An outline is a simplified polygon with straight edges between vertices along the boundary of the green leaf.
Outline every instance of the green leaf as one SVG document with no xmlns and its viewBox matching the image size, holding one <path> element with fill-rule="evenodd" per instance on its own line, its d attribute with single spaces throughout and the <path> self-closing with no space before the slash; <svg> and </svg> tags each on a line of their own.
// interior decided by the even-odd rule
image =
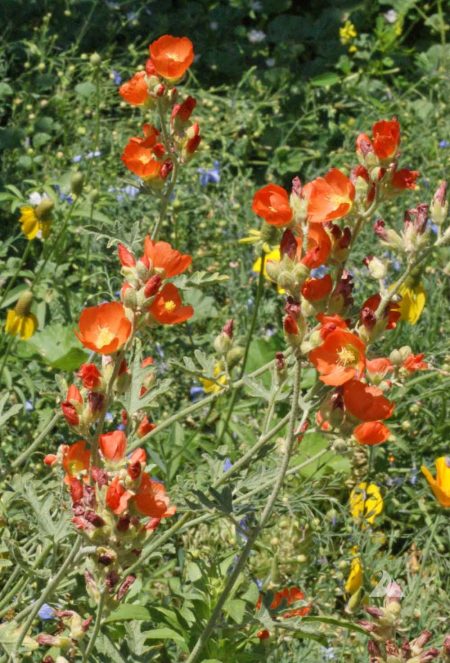
<svg viewBox="0 0 450 663">
<path fill-rule="evenodd" d="M 339 627 L 340 628 L 344 628 L 350 631 L 363 634 L 367 632 L 362 628 L 356 624 L 348 621 L 326 616 L 306 616 L 302 618 L 302 622 L 314 622 L 327 624 Z"/>
<path fill-rule="evenodd" d="M 148 631 L 145 633 L 147 639 L 162 640 L 173 640 L 183 647 L 183 649 L 187 650 L 187 646 L 184 637 L 178 633 L 174 630 L 167 627 L 163 627 L 161 628 Z"/>
<path fill-rule="evenodd" d="M 89 97 L 96 92 L 96 87 L 92 82 L 88 81 L 77 84 L 75 87 L 75 92 L 80 96 L 87 98 Z"/>
<path fill-rule="evenodd" d="M 47 143 L 51 140 L 51 136 L 49 134 L 42 132 L 37 132 L 33 137 L 33 147 L 37 149 L 41 147 Z"/>
<path fill-rule="evenodd" d="M 58 324 L 46 327 L 43 331 L 36 334 L 28 341 L 27 345 L 41 355 L 48 364 L 57 370 L 68 371 L 76 370 L 87 359 L 88 355 L 84 350 L 74 333 L 73 329 Z"/>
<path fill-rule="evenodd" d="M 4 82 L 0 82 L 0 99 L 9 96 L 13 95 L 13 89 L 8 83 Z"/>
<path fill-rule="evenodd" d="M 224 610 L 237 624 L 241 624 L 243 621 L 246 607 L 246 603 L 241 599 L 231 599 L 224 604 Z"/>
<path fill-rule="evenodd" d="M 340 82 L 340 76 L 333 72 L 325 72 L 311 79 L 310 84 L 316 87 L 329 87 L 336 84 Z"/>
<path fill-rule="evenodd" d="M 106 623 L 134 620 L 138 620 L 142 621 L 146 620 L 150 620 L 151 616 L 148 610 L 145 606 L 123 603 L 119 607 L 103 620 Z"/>
</svg>

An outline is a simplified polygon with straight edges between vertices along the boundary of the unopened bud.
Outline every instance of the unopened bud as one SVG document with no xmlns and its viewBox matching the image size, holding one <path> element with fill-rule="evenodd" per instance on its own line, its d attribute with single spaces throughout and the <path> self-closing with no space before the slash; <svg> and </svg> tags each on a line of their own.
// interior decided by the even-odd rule
<svg viewBox="0 0 450 663">
<path fill-rule="evenodd" d="M 222 331 L 221 333 L 217 335 L 214 341 L 213 345 L 216 352 L 221 356 L 225 355 L 231 349 L 232 345 L 232 341 L 230 337 Z"/>
<path fill-rule="evenodd" d="M 42 200 L 39 204 L 35 209 L 35 213 L 40 220 L 44 220 L 48 219 L 54 207 L 54 203 L 51 199 L 46 197 L 42 199 Z"/>
<path fill-rule="evenodd" d="M 278 285 L 282 288 L 287 290 L 291 292 L 294 292 L 296 288 L 296 279 L 293 273 L 289 271 L 284 270 L 279 273 L 277 280 Z"/>
<path fill-rule="evenodd" d="M 387 267 L 385 263 L 378 258 L 374 256 L 369 256 L 364 259 L 364 263 L 367 267 L 371 276 L 375 279 L 380 280 L 385 278 L 387 274 Z"/>
<path fill-rule="evenodd" d="M 71 179 L 70 185 L 72 193 L 76 196 L 80 196 L 83 190 L 84 181 L 84 177 L 81 172 L 77 171 L 77 172 L 73 173 Z"/>
<path fill-rule="evenodd" d="M 226 360 L 229 368 L 231 369 L 235 366 L 240 363 L 241 360 L 244 355 L 244 348 L 240 346 L 236 346 L 227 352 L 226 356 Z"/>
<path fill-rule="evenodd" d="M 442 180 L 439 186 L 435 193 L 430 207 L 430 211 L 431 217 L 433 221 L 436 225 L 442 225 L 446 218 L 448 211 L 448 201 L 446 200 L 447 188 L 447 182 Z"/>
<path fill-rule="evenodd" d="M 92 189 L 89 195 L 89 197 L 91 201 L 92 204 L 96 203 L 99 200 L 100 196 L 100 192 L 96 189 Z"/>
<path fill-rule="evenodd" d="M 156 294 L 160 288 L 162 282 L 162 278 L 159 274 L 155 274 L 149 279 L 145 285 L 144 290 L 144 294 L 146 298 L 150 298 Z"/>
<path fill-rule="evenodd" d="M 148 279 L 149 273 L 148 267 L 145 264 L 142 260 L 138 260 L 136 263 L 135 269 L 138 276 L 141 281 L 145 281 Z"/>
<path fill-rule="evenodd" d="M 27 316 L 30 310 L 33 299 L 33 295 L 32 292 L 27 290 L 22 293 L 19 298 L 14 309 L 16 314 L 21 317 Z"/>
<path fill-rule="evenodd" d="M 101 63 L 101 56 L 96 52 L 94 52 L 90 57 L 90 64 L 96 67 L 98 67 Z"/>
<path fill-rule="evenodd" d="M 135 289 L 129 286 L 123 293 L 122 298 L 124 306 L 132 310 L 135 310 L 137 306 L 137 294 Z"/>
<path fill-rule="evenodd" d="M 279 261 L 270 261 L 270 260 L 266 262 L 265 267 L 268 275 L 270 279 L 276 282 L 278 282 L 278 278 L 280 273 L 281 266 Z"/>
</svg>

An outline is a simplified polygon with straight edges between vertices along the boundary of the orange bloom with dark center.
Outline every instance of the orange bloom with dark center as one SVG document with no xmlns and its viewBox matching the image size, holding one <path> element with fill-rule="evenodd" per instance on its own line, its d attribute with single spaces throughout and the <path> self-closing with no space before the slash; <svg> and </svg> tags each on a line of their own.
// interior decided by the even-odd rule
<svg viewBox="0 0 450 663">
<path fill-rule="evenodd" d="M 86 447 L 86 441 L 79 441 L 71 445 L 64 445 L 63 451 L 62 466 L 66 473 L 66 482 L 72 477 L 76 477 L 81 472 L 89 469 L 91 455 L 90 451 Z"/>
<path fill-rule="evenodd" d="M 183 306 L 181 298 L 178 289 L 172 284 L 168 282 L 156 296 L 153 302 L 148 310 L 156 321 L 162 324 L 180 324 L 192 317 L 194 310 L 192 306 Z"/>
<path fill-rule="evenodd" d="M 399 169 L 401 170 L 396 170 L 392 173 L 391 182 L 390 182 L 392 187 L 399 190 L 414 190 L 418 188 L 417 181 L 421 172 L 407 169 Z"/>
<path fill-rule="evenodd" d="M 184 272 L 192 264 L 192 256 L 181 253 L 172 247 L 169 243 L 162 241 L 155 242 L 147 235 L 144 242 L 144 251 L 145 255 L 151 262 L 153 269 L 160 269 L 164 270 L 164 278 L 171 278 Z"/>
<path fill-rule="evenodd" d="M 395 405 L 385 397 L 381 389 L 367 384 L 355 379 L 344 384 L 343 391 L 343 396 L 344 404 L 349 413 L 362 421 L 370 422 L 387 419 L 392 415 Z"/>
<path fill-rule="evenodd" d="M 145 71 L 138 71 L 131 79 L 120 86 L 119 91 L 120 94 L 124 100 L 132 105 L 137 106 L 144 105 L 149 98 L 149 96 Z"/>
<path fill-rule="evenodd" d="M 355 427 L 353 431 L 353 435 L 359 444 L 371 446 L 380 444 L 386 441 L 390 435 L 390 429 L 381 421 L 367 421 L 369 422 L 364 422 Z"/>
<path fill-rule="evenodd" d="M 372 128 L 372 134 L 373 138 L 372 143 L 376 156 L 381 160 L 385 160 L 394 158 L 398 150 L 400 142 L 400 123 L 395 119 L 391 120 L 382 120 L 374 124 Z"/>
<path fill-rule="evenodd" d="M 330 237 L 321 224 L 312 224 L 309 228 L 307 240 L 307 246 L 306 253 L 301 262 L 311 269 L 316 268 L 324 264 L 327 260 L 331 251 L 332 245 Z"/>
<path fill-rule="evenodd" d="M 134 505 L 139 512 L 144 515 L 156 518 L 164 518 L 172 516 L 176 511 L 175 506 L 170 506 L 170 501 L 163 484 L 156 481 L 152 481 L 147 473 L 142 473 L 142 476 L 139 488 L 134 498 Z"/>
<path fill-rule="evenodd" d="M 385 308 L 384 315 L 387 319 L 386 330 L 395 329 L 397 323 L 401 316 L 399 308 L 399 304 L 395 302 L 389 302 Z M 373 295 L 366 300 L 363 305 L 362 310 L 368 309 L 372 312 L 376 312 L 381 300 L 381 296 L 378 292 L 377 294 Z"/>
<path fill-rule="evenodd" d="M 297 587 L 293 587 L 291 588 L 285 588 L 277 592 L 274 596 L 270 606 L 270 610 L 276 610 L 281 607 L 283 610 L 287 607 L 297 602 L 304 600 L 305 596 L 303 592 Z M 280 616 L 284 619 L 288 619 L 294 617 L 307 615 L 311 610 L 311 605 L 303 606 L 303 607 L 281 612 L 283 613 Z M 256 608 L 258 610 L 262 607 L 262 596 L 260 596 L 257 601 Z"/>
<path fill-rule="evenodd" d="M 151 44 L 149 48 L 152 63 L 155 69 L 157 74 L 170 81 L 175 81 L 181 78 L 193 62 L 194 58 L 193 43 L 186 37 L 179 38 L 168 35 L 164 35 Z"/>
<path fill-rule="evenodd" d="M 313 363 L 320 375 L 320 379 L 326 384 L 333 386 L 340 386 L 361 374 L 365 366 L 365 346 L 361 339 L 351 332 L 338 329 L 326 336 L 323 344 L 309 353 L 309 360 Z"/>
<path fill-rule="evenodd" d="M 303 196 L 308 202 L 308 218 L 311 223 L 322 223 L 343 217 L 350 212 L 355 196 L 355 188 L 351 180 L 338 169 L 333 168 L 323 177 L 318 177 L 310 183 L 306 184 L 303 190 Z"/>
<path fill-rule="evenodd" d="M 305 299 L 311 302 L 319 301 L 323 299 L 331 292 L 333 285 L 331 276 L 328 274 L 321 278 L 310 278 L 305 281 L 301 289 L 301 293 Z"/>
<path fill-rule="evenodd" d="M 321 338 L 324 339 L 338 328 L 343 329 L 348 329 L 348 326 L 345 320 L 340 316 L 336 314 L 332 315 L 328 315 L 321 313 L 316 316 L 316 319 L 321 323 L 320 334 Z"/>
<path fill-rule="evenodd" d="M 89 349 L 102 354 L 108 355 L 114 353 L 124 345 L 130 336 L 132 329 L 132 325 L 129 319 L 126 317 L 125 310 L 122 304 L 118 302 L 113 302 L 87 308 L 82 311 L 79 322 L 79 330 L 75 332 L 82 344 Z"/>
<path fill-rule="evenodd" d="M 99 446 L 104 458 L 110 461 L 116 462 L 120 461 L 124 457 L 126 449 L 127 441 L 126 435 L 123 431 L 118 430 L 100 435 L 99 440 Z"/>
<path fill-rule="evenodd" d="M 280 186 L 273 184 L 268 184 L 256 192 L 253 198 L 252 208 L 253 212 L 265 220 L 269 224 L 281 227 L 289 224 L 293 217 L 293 213 L 289 203 L 289 197 L 287 191 Z"/>
</svg>

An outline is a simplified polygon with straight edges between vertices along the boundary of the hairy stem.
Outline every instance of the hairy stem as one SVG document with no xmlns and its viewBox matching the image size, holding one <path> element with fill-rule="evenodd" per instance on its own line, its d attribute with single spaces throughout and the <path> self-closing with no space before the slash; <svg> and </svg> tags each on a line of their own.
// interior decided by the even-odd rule
<svg viewBox="0 0 450 663">
<path fill-rule="evenodd" d="M 301 361 L 297 358 L 294 381 L 294 385 L 288 429 L 286 440 L 286 448 L 280 465 L 275 484 L 262 513 L 258 524 L 249 535 L 246 543 L 226 583 L 222 593 L 209 619 L 188 658 L 186 663 L 196 663 L 203 649 L 212 633 L 221 614 L 223 608 L 236 582 L 246 563 L 248 557 L 258 536 L 267 523 L 269 519 L 285 478 L 295 438 L 295 430 L 299 407 L 301 368 Z M 309 410 L 305 410 L 303 418 L 305 420 Z"/>
</svg>

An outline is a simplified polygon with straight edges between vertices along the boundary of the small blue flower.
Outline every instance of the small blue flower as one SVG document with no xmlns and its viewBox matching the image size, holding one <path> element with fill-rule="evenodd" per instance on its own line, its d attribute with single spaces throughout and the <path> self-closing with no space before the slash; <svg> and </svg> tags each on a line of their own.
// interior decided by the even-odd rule
<svg viewBox="0 0 450 663">
<path fill-rule="evenodd" d="M 55 618 L 55 611 L 51 606 L 47 604 L 43 604 L 38 613 L 39 618 L 44 621 L 49 620 L 51 620 Z"/>
<path fill-rule="evenodd" d="M 214 161 L 214 166 L 212 169 L 198 168 L 197 171 L 199 174 L 199 181 L 201 186 L 206 186 L 211 183 L 215 184 L 219 183 L 221 178 L 220 173 L 220 161 Z"/>
<path fill-rule="evenodd" d="M 335 651 L 333 647 L 322 647 L 323 660 L 326 661 L 334 660 L 336 658 Z"/>
<path fill-rule="evenodd" d="M 190 398 L 192 401 L 196 401 L 204 395 L 204 389 L 200 386 L 191 386 L 189 394 L 190 394 Z"/>
<path fill-rule="evenodd" d="M 313 278 L 323 278 L 327 273 L 328 275 L 329 269 L 324 265 L 320 266 L 311 270 L 310 275 Z"/>
<path fill-rule="evenodd" d="M 263 583 L 260 579 L 256 578 L 254 581 L 260 592 L 263 588 Z"/>
<path fill-rule="evenodd" d="M 225 458 L 223 465 L 223 471 L 224 473 L 230 470 L 233 465 L 229 457 Z"/>
<path fill-rule="evenodd" d="M 247 36 L 250 43 L 259 43 L 265 40 L 266 39 L 266 35 L 263 31 L 255 29 L 253 29 L 248 32 Z"/>
<path fill-rule="evenodd" d="M 58 184 L 51 185 L 55 191 L 58 195 L 59 199 L 64 202 L 68 202 L 68 204 L 72 204 L 73 203 L 73 199 L 70 195 L 63 192 L 61 188 Z"/>
<path fill-rule="evenodd" d="M 450 141 L 446 140 L 441 140 L 439 143 L 439 147 L 442 149 L 444 149 L 450 147 Z"/>
<path fill-rule="evenodd" d="M 26 400 L 25 405 L 25 410 L 26 412 L 30 412 L 34 410 L 34 406 L 32 402 L 28 400 Z"/>
<path fill-rule="evenodd" d="M 433 223 L 431 219 L 428 219 L 427 226 L 430 231 L 436 235 L 438 234 L 439 229 L 437 225 Z"/>
<path fill-rule="evenodd" d="M 114 84 L 117 86 L 119 86 L 120 85 L 122 81 L 122 77 L 119 72 L 113 69 L 111 72 L 112 79 Z"/>
<path fill-rule="evenodd" d="M 164 358 L 165 355 L 164 352 L 162 345 L 160 343 L 156 343 L 155 348 L 158 355 L 162 358 Z"/>
<path fill-rule="evenodd" d="M 239 528 L 236 528 L 236 533 L 237 537 L 241 539 L 243 542 L 247 542 L 248 538 L 245 533 L 248 531 L 248 521 L 247 516 L 244 516 L 239 522 Z"/>
<path fill-rule="evenodd" d="M 81 155 L 75 155 L 72 159 L 72 161 L 73 163 L 77 163 L 81 161 L 83 158 L 83 156 Z"/>
<path fill-rule="evenodd" d="M 105 421 L 109 423 L 113 421 L 114 418 L 112 413 L 110 412 L 106 412 L 105 417 Z"/>
</svg>

